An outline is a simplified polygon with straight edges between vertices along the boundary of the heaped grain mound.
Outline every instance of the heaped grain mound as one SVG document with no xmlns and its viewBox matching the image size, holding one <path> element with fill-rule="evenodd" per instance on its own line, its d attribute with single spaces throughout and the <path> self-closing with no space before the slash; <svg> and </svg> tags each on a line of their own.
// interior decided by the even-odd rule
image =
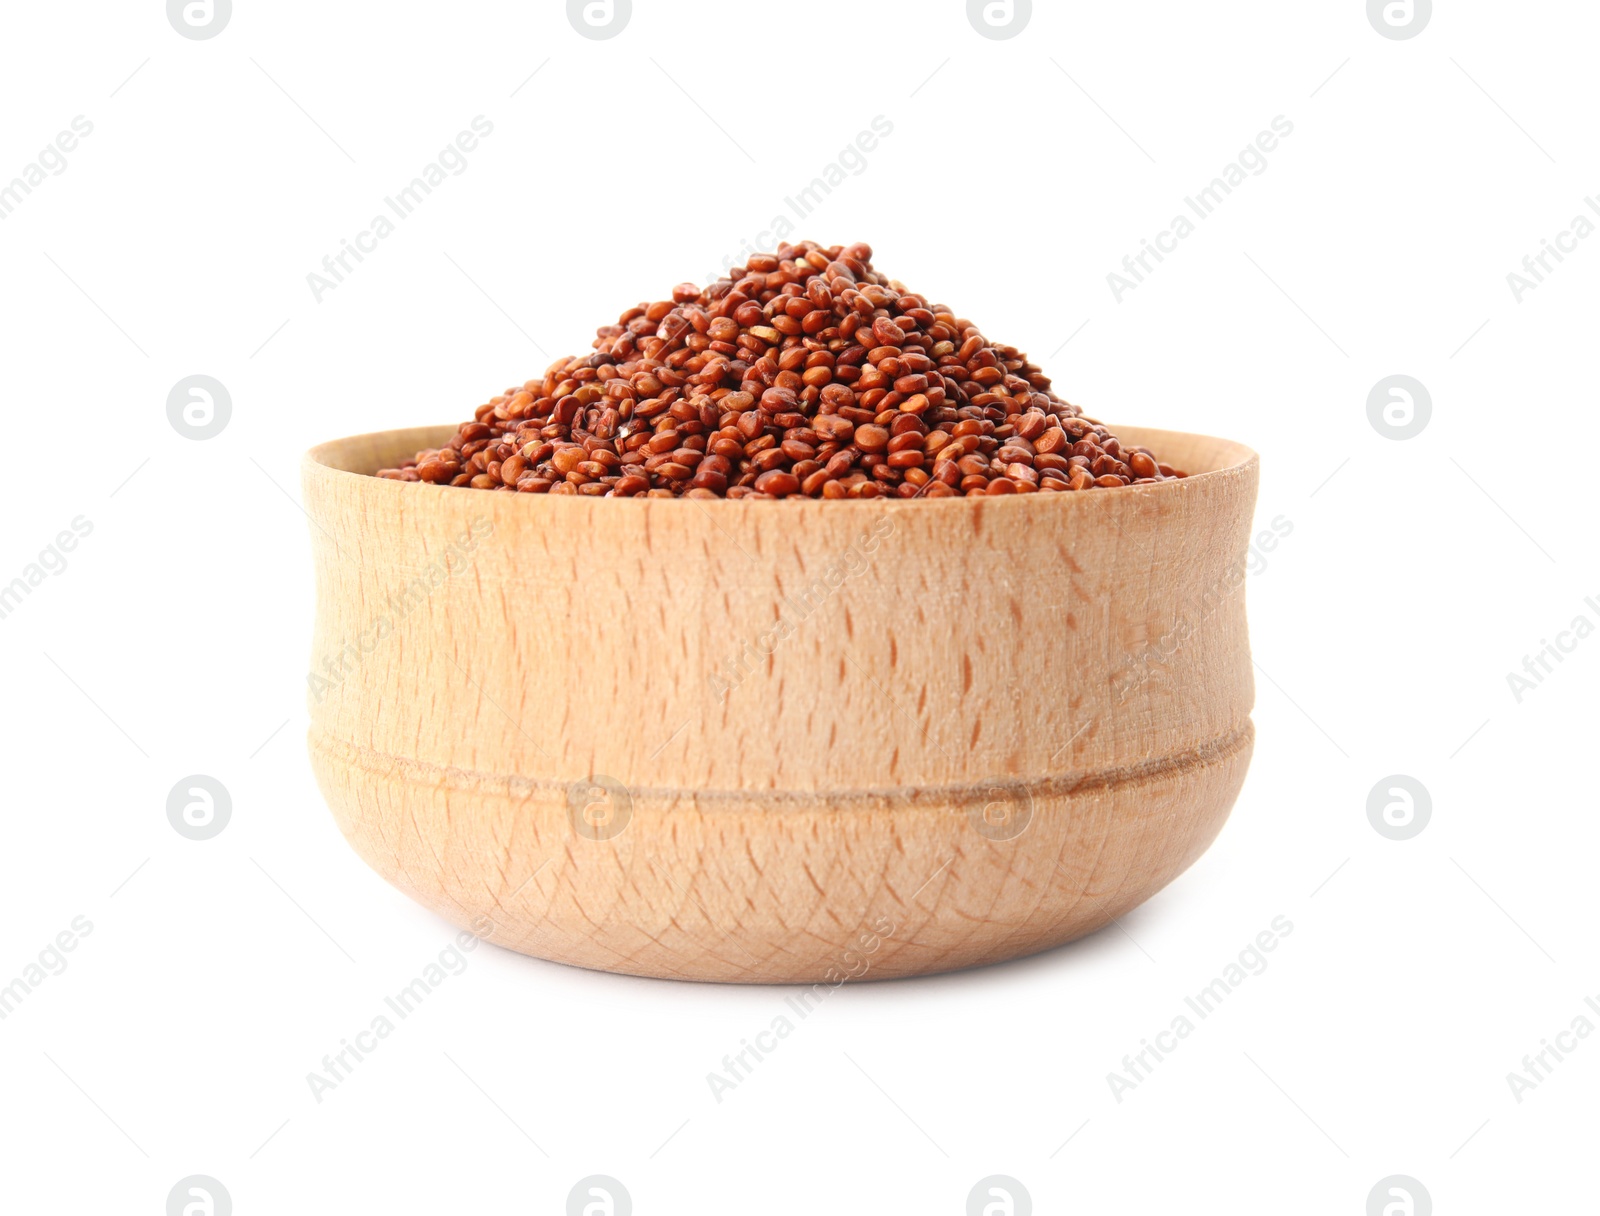
<svg viewBox="0 0 1600 1216">
<path fill-rule="evenodd" d="M 1016 348 L 991 343 L 972 324 L 874 271 L 867 244 L 824 247 L 806 241 L 755 257 L 706 289 L 681 283 L 670 300 L 638 305 L 597 331 L 593 354 L 558 360 L 544 375 L 487 402 L 448 444 L 377 476 L 480 489 L 601 496 L 769 498 L 915 498 L 1111 488 L 1183 476 L 1142 448 L 1130 448 L 1050 390 L 1050 380 Z"/>
</svg>

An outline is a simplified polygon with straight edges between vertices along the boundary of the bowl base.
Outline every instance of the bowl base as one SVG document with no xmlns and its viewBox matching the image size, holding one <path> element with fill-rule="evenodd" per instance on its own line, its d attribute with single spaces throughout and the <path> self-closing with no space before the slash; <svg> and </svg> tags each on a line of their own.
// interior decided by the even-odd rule
<svg viewBox="0 0 1600 1216">
<path fill-rule="evenodd" d="M 495 944 L 551 961 L 624 974 L 695 981 L 826 985 L 938 973 L 1025 956 L 1090 934 L 1149 898 L 1189 866 L 1215 840 L 1242 785 L 1254 741 L 1249 719 L 1233 735 L 1162 763 L 1072 781 L 1004 788 L 1005 805 L 986 829 L 984 792 L 881 791 L 839 796 L 634 791 L 620 827 L 578 830 L 566 787 L 416 762 L 338 741 L 313 726 L 308 743 L 319 784 L 346 838 L 371 867 L 418 902 Z"/>
</svg>

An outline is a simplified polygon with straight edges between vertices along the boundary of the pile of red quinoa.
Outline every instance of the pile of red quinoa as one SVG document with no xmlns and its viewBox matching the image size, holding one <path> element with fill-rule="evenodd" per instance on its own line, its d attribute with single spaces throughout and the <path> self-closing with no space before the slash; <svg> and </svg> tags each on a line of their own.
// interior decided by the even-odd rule
<svg viewBox="0 0 1600 1216">
<path fill-rule="evenodd" d="M 1050 380 L 1017 349 L 988 341 L 974 325 L 873 270 L 869 245 L 823 246 L 804 241 L 753 257 L 705 289 L 681 283 L 669 300 L 637 305 L 597 332 L 593 354 L 560 359 L 542 376 L 492 399 L 443 448 L 426 450 L 379 477 L 482 489 L 606 496 L 766 498 L 907 498 L 1111 488 L 1184 476 L 1141 447 L 1130 447 L 1050 390 Z"/>
</svg>

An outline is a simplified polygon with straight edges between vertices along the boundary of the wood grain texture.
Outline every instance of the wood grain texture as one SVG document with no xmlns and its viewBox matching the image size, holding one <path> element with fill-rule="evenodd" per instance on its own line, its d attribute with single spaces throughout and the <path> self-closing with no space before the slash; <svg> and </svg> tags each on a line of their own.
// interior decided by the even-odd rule
<svg viewBox="0 0 1600 1216">
<path fill-rule="evenodd" d="M 1193 475 L 1185 480 L 1119 490 L 912 502 L 710 502 L 493 494 L 379 480 L 365 474 L 449 437 L 451 427 L 358 436 L 313 449 L 303 467 L 319 593 L 310 698 L 310 751 L 323 792 L 350 843 L 385 878 L 443 916 L 523 953 L 609 971 L 700 980 L 822 983 L 938 972 L 1023 955 L 1090 933 L 1159 891 L 1211 844 L 1236 799 L 1251 753 L 1253 688 L 1242 588 L 1258 461 L 1244 446 L 1201 436 L 1118 428 Z"/>
</svg>

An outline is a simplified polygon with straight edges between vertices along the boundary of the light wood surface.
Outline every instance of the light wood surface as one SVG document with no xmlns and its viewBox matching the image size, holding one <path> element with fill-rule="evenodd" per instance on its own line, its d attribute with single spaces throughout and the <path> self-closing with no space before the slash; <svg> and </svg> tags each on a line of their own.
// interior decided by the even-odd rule
<svg viewBox="0 0 1600 1216">
<path fill-rule="evenodd" d="M 827 983 L 938 972 L 1024 955 L 1088 934 L 1155 894 L 1210 846 L 1237 796 L 1251 755 L 1253 687 L 1242 583 L 1258 474 L 1255 453 L 1222 439 L 1115 426 L 1117 434 L 1191 473 L 1189 479 L 1117 490 L 910 502 L 611 500 L 459 490 L 365 476 L 453 433 L 447 426 L 356 436 L 313 449 L 302 473 L 318 584 L 308 743 L 321 788 L 347 839 L 376 871 L 425 906 L 514 950 L 561 962 L 640 975 L 714 981 Z"/>
</svg>

